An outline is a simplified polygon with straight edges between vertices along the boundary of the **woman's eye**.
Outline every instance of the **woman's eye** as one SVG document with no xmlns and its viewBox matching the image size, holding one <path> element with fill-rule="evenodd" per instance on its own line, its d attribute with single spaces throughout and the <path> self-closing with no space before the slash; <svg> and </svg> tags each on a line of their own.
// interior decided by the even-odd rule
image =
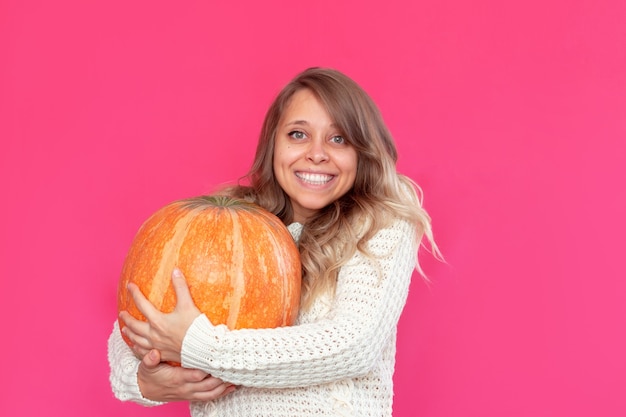
<svg viewBox="0 0 626 417">
<path fill-rule="evenodd" d="M 288 135 L 293 138 L 296 139 L 303 139 L 305 138 L 305 134 L 303 132 L 299 131 L 293 131 L 288 134 Z"/>
<path fill-rule="evenodd" d="M 341 136 L 333 136 L 331 139 L 332 142 L 336 144 L 343 144 L 345 143 L 345 139 Z"/>
</svg>

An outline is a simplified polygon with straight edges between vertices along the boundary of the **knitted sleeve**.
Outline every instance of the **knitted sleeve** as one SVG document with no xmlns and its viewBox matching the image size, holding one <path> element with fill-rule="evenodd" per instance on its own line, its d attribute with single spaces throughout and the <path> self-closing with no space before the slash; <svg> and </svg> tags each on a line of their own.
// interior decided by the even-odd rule
<svg viewBox="0 0 626 417">
<path fill-rule="evenodd" d="M 393 225 L 378 232 L 369 242 L 369 249 L 376 258 L 371 259 L 358 252 L 339 272 L 335 298 L 327 314 L 319 321 L 274 329 L 252 329 L 230 330 L 224 325 L 213 326 L 204 315 L 198 316 L 185 336 L 181 353 L 183 366 L 202 370 L 231 383 L 252 387 L 278 388 L 314 385 L 365 375 L 373 368 L 394 331 L 407 298 L 410 281 L 416 262 L 417 244 L 414 227 L 403 221 L 396 221 Z"/>
<path fill-rule="evenodd" d="M 156 406 L 164 403 L 157 402 L 144 398 L 139 388 L 137 380 L 137 373 L 140 362 L 134 355 L 132 351 L 122 338 L 118 323 L 119 322 L 115 321 L 114 327 L 108 341 L 108 359 L 111 371 L 110 374 L 110 383 L 114 394 L 116 398 L 122 401 L 131 401 L 146 406 Z"/>
</svg>

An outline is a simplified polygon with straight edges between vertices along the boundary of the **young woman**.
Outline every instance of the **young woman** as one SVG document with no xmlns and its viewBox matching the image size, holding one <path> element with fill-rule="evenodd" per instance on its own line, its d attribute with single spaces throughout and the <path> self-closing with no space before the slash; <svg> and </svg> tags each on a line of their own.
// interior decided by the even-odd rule
<svg viewBox="0 0 626 417">
<path fill-rule="evenodd" d="M 407 297 L 411 275 L 418 266 L 416 253 L 424 236 L 437 255 L 428 215 L 422 207 L 416 184 L 396 172 L 396 147 L 375 104 L 354 81 L 336 70 L 312 68 L 301 73 L 281 91 L 266 115 L 252 168 L 248 175 L 249 185 L 239 185 L 223 192 L 256 202 L 279 217 L 287 225 L 300 249 L 303 269 L 303 297 L 296 325 L 274 329 L 229 330 L 223 325 L 214 326 L 194 305 L 180 270 L 172 274 L 179 304 L 172 314 L 159 313 L 134 286 L 130 292 L 149 322 L 141 322 L 122 312 L 126 334 L 135 346 L 127 348 L 116 323 L 109 341 L 112 389 L 118 398 L 152 406 L 166 401 L 189 400 L 192 416 L 390 416 L 392 412 L 392 379 L 395 361 L 396 327 Z M 179 361 L 184 367 L 172 367 L 160 361 Z"/>
</svg>

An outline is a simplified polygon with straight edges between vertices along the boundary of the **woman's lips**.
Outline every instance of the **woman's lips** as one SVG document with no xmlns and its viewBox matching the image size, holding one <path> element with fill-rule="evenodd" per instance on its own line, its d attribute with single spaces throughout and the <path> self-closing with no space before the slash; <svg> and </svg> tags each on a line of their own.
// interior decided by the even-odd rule
<svg viewBox="0 0 626 417">
<path fill-rule="evenodd" d="M 295 175 L 301 180 L 306 183 L 313 185 L 322 185 L 326 184 L 331 181 L 334 177 L 334 175 L 326 174 L 315 173 L 301 172 L 296 172 Z"/>
</svg>

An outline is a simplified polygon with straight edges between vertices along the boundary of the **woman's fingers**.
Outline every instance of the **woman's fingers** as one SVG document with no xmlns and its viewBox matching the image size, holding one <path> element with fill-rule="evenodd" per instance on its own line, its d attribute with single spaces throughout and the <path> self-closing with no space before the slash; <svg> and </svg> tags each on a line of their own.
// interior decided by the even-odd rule
<svg viewBox="0 0 626 417">
<path fill-rule="evenodd" d="M 236 387 L 229 383 L 224 382 L 201 371 L 168 365 L 158 361 L 162 358 L 157 350 L 152 350 L 142 361 L 139 367 L 137 379 L 142 393 L 145 397 L 157 401 L 211 401 L 226 395 L 235 390 Z"/>
<path fill-rule="evenodd" d="M 122 311 L 119 315 L 120 319 L 124 322 L 125 326 L 122 328 L 122 332 L 134 345 L 138 345 L 148 350 L 152 347 L 149 340 L 143 336 L 149 333 L 150 329 L 150 324 L 144 321 L 138 320 L 133 317 L 126 311 Z"/>
<path fill-rule="evenodd" d="M 129 283 L 127 288 L 131 295 L 135 304 L 139 310 L 149 321 L 153 320 L 153 316 L 160 314 L 160 312 L 143 294 L 137 285 L 133 283 Z"/>
<path fill-rule="evenodd" d="M 153 349 L 144 348 L 136 344 L 134 344 L 131 348 L 133 352 L 138 359 L 142 359 L 148 356 L 148 355 L 152 350 Z"/>
<path fill-rule="evenodd" d="M 124 330 L 127 337 L 134 345 L 133 350 L 137 355 L 145 354 L 152 349 L 159 349 L 163 361 L 179 362 L 184 336 L 194 320 L 202 313 L 194 304 L 186 281 L 181 271 L 176 268 L 172 274 L 172 283 L 178 300 L 174 310 L 170 313 L 164 313 L 158 310 L 141 292 L 135 284 L 129 284 L 128 289 L 137 307 L 145 317 L 147 321 L 137 320 L 125 311 L 120 313 L 120 318 L 125 324 Z"/>
<path fill-rule="evenodd" d="M 189 308 L 190 305 L 195 307 L 185 278 L 181 270 L 175 267 L 172 273 L 172 283 L 176 296 L 177 303 L 175 308 L 179 310 Z"/>
<path fill-rule="evenodd" d="M 149 333 L 150 329 L 150 324 L 133 318 L 127 311 L 122 311 L 119 315 L 120 319 L 124 322 L 125 326 L 121 327 L 121 331 L 128 341 L 130 342 L 129 345 L 135 356 L 139 359 L 141 359 L 145 356 L 154 348 L 153 344 L 148 337 L 142 336 Z"/>
<path fill-rule="evenodd" d="M 195 386 L 193 395 L 194 401 L 213 401 L 234 391 L 237 388 L 233 384 L 222 381 L 209 375 L 205 380 Z"/>
<path fill-rule="evenodd" d="M 179 335 L 181 344 L 186 331 L 192 323 L 201 313 L 193 301 L 187 282 L 182 272 L 177 268 L 175 268 L 172 273 L 172 283 L 176 296 L 176 304 L 174 312 L 169 315 L 173 330 L 183 330 L 183 332 Z"/>
</svg>

